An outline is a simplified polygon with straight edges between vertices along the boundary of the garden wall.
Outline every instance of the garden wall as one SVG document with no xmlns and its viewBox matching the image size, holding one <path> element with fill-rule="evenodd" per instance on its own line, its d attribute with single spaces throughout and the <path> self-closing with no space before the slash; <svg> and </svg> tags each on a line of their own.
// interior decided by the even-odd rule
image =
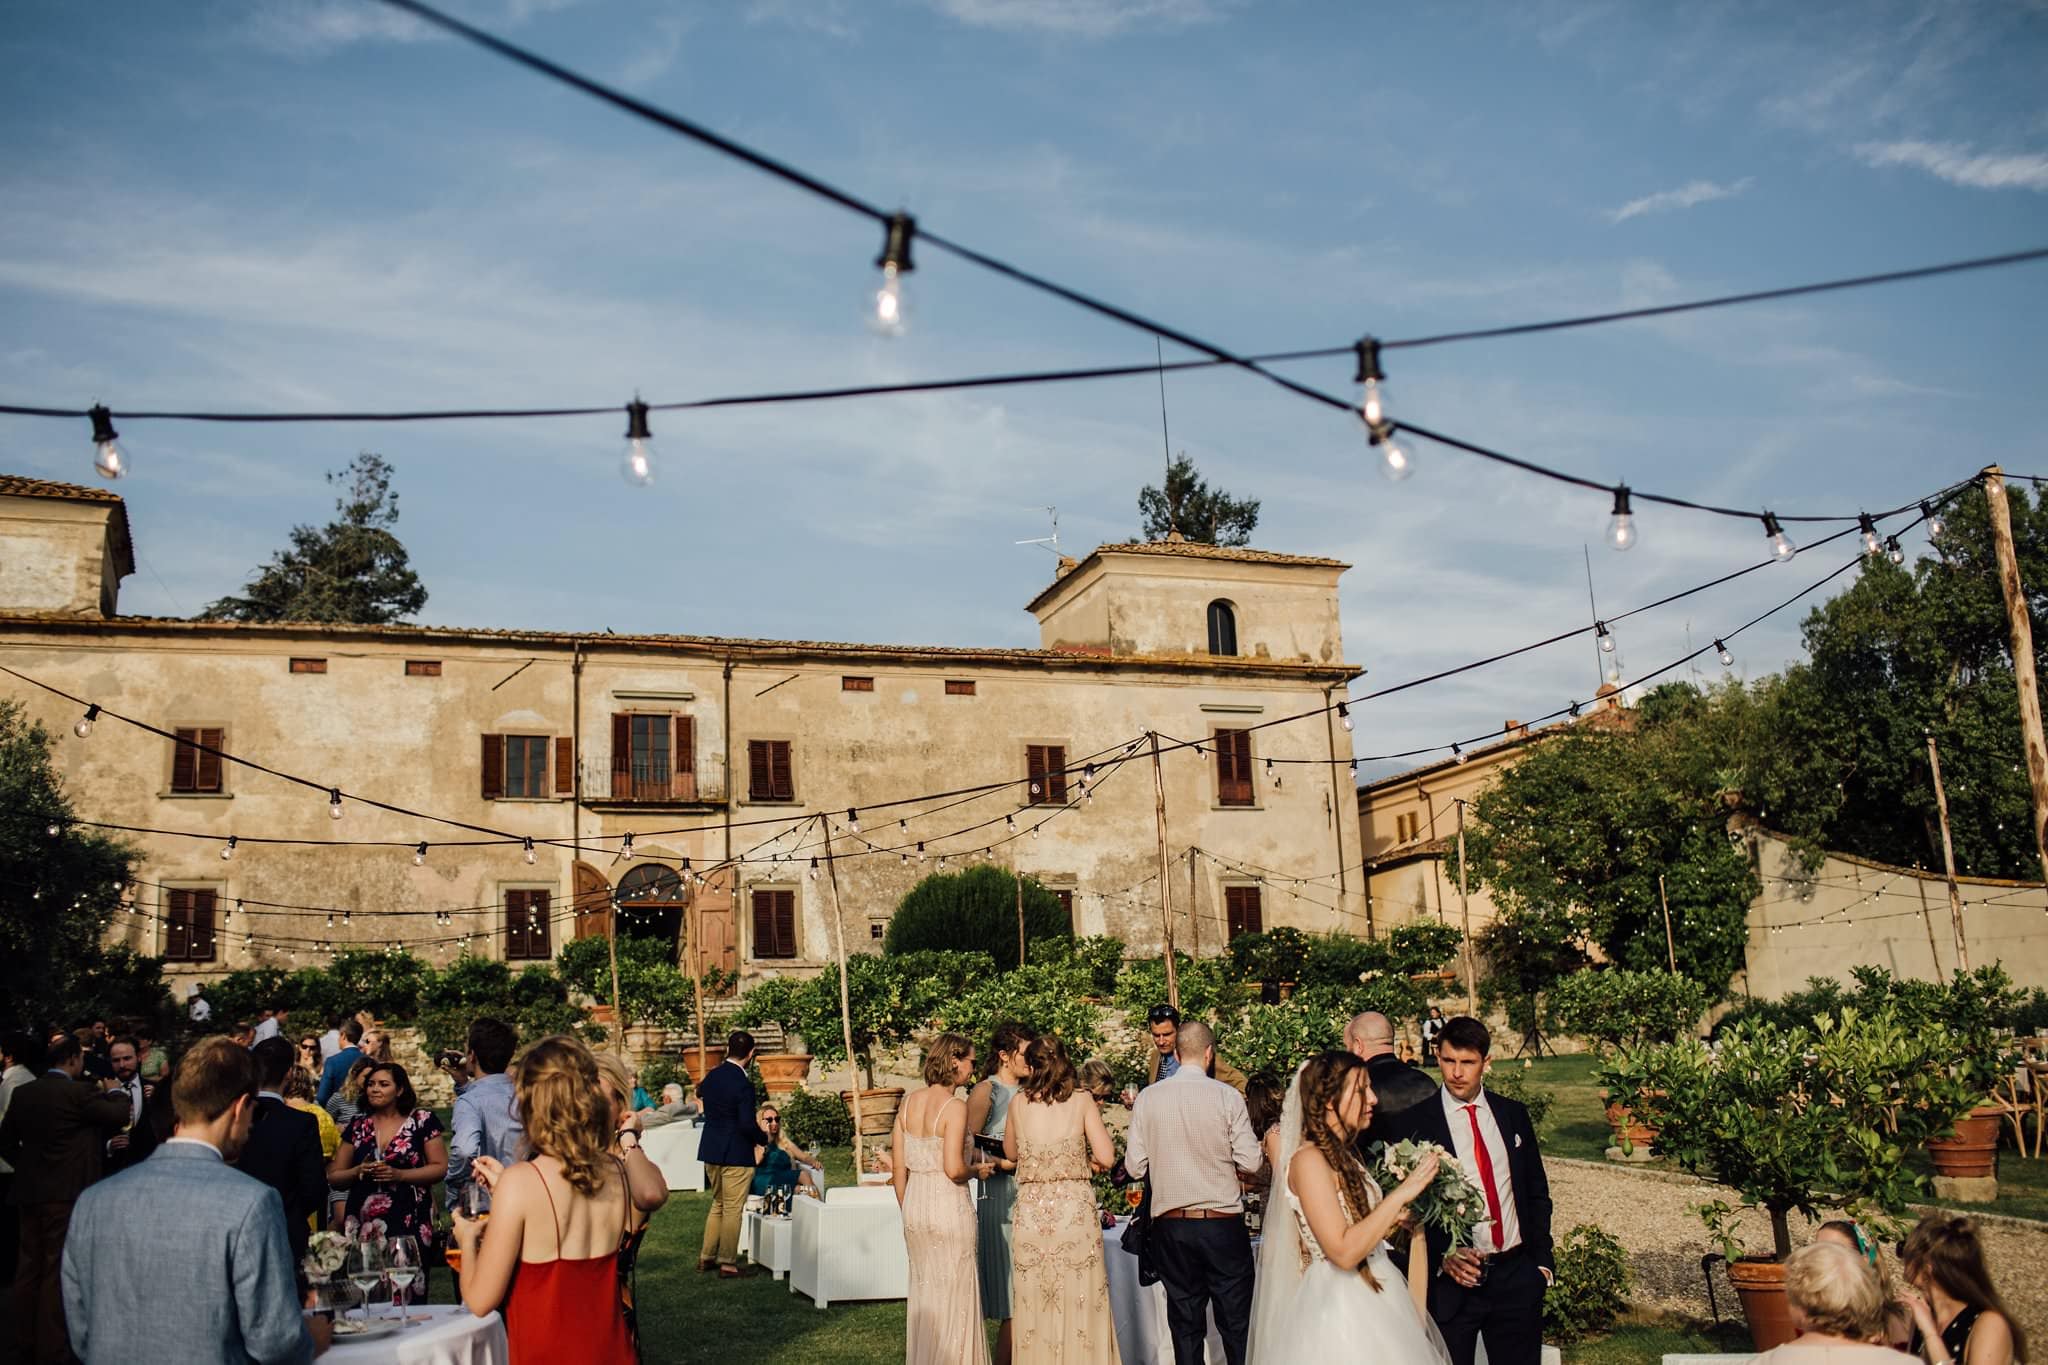
<svg viewBox="0 0 2048 1365">
<path fill-rule="evenodd" d="M 1830 853 L 1813 873 L 1805 872 L 1786 841 L 1760 830 L 1754 844 L 1763 891 L 1749 911 L 1747 993 L 1771 1000 L 1804 987 L 1809 976 L 1845 979 L 1852 967 L 1875 964 L 1903 978 L 1943 979 L 1957 966 L 1945 880 L 1939 876 Z M 2036 884 L 1959 876 L 1966 952 L 1973 967 L 1999 962 L 2022 989 L 2048 985 L 2048 891 Z"/>
</svg>

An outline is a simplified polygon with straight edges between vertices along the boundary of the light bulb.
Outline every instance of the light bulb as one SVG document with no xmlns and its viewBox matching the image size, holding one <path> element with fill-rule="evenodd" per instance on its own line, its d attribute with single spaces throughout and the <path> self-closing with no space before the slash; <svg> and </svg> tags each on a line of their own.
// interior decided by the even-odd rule
<svg viewBox="0 0 2048 1365">
<path fill-rule="evenodd" d="M 1615 639 L 1603 622 L 1596 621 L 1596 632 L 1600 650 L 1604 653 L 1611 654 L 1615 652 L 1616 646 Z"/>
<path fill-rule="evenodd" d="M 1353 729 L 1353 722 L 1345 703 L 1339 702 L 1336 708 L 1338 718 L 1344 730 L 1350 733 Z"/>
<path fill-rule="evenodd" d="M 88 411 L 93 427 L 92 441 L 95 447 L 94 469 L 105 479 L 117 480 L 127 473 L 126 459 L 117 442 L 118 434 L 113 427 L 109 410 L 102 405 L 96 405 Z"/>
<path fill-rule="evenodd" d="M 1611 548 L 1618 551 L 1626 551 L 1636 543 L 1637 535 L 1633 522 L 1629 490 L 1625 485 L 1615 488 L 1612 515 L 1606 531 L 1606 541 Z"/>
<path fill-rule="evenodd" d="M 537 854 L 534 842 L 530 836 L 523 840 L 523 854 L 524 862 L 528 865 L 535 865 L 537 861 Z"/>
<path fill-rule="evenodd" d="M 637 397 L 628 405 L 629 427 L 626 437 L 627 445 L 620 469 L 621 478 L 631 487 L 648 487 L 654 482 L 654 469 L 651 445 L 651 433 L 647 418 L 648 406 Z"/>
<path fill-rule="evenodd" d="M 1467 760 L 1467 756 L 1462 749 L 1460 745 L 1454 742 L 1452 746 L 1454 762 L 1463 765 Z"/>
<path fill-rule="evenodd" d="M 1005 816 L 1006 830 L 1008 833 L 1013 834 L 1017 832 L 1017 825 L 1013 814 Z"/>
<path fill-rule="evenodd" d="M 1927 501 L 1921 501 L 1918 506 L 1927 527 L 1930 539 L 1939 539 L 1943 534 L 1945 523 L 1941 515 L 1931 507 Z"/>
<path fill-rule="evenodd" d="M 415 848 L 413 862 L 415 867 L 424 866 L 426 859 L 428 844 L 422 840 Z"/>
<path fill-rule="evenodd" d="M 847 815 L 848 830 L 855 835 L 860 833 L 860 823 L 857 810 L 849 808 Z"/>
<path fill-rule="evenodd" d="M 1031 827 L 1030 836 L 1034 842 L 1039 839 L 1039 826 L 1035 824 Z"/>
<path fill-rule="evenodd" d="M 1887 558 L 1895 565 L 1901 565 L 1905 557 L 1905 553 L 1896 536 L 1891 536 L 1885 541 Z"/>
<path fill-rule="evenodd" d="M 1874 557 L 1882 551 L 1882 545 L 1871 517 L 1867 514 L 1859 514 L 1859 529 L 1865 553 Z"/>
<path fill-rule="evenodd" d="M 1378 425 L 1385 420 L 1385 391 L 1379 380 L 1367 379 L 1361 385 L 1359 407 L 1361 414 L 1369 424 Z"/>
<path fill-rule="evenodd" d="M 1413 459 L 1407 449 L 1396 440 L 1392 430 L 1388 428 L 1383 432 L 1374 432 L 1368 442 L 1378 453 L 1380 473 L 1390 481 L 1399 483 L 1411 476 L 1414 471 Z"/>
<path fill-rule="evenodd" d="M 59 824 L 52 822 L 46 828 L 46 832 L 49 837 L 54 838 L 59 837 L 62 831 Z"/>
<path fill-rule="evenodd" d="M 1379 360 L 1380 344 L 1376 338 L 1366 337 L 1356 342 L 1357 366 L 1355 381 L 1360 384 L 1359 412 L 1369 428 L 1379 428 L 1385 421 L 1385 377 Z"/>
<path fill-rule="evenodd" d="M 868 323 L 878 334 L 893 337 L 903 335 L 909 323 L 909 310 L 904 291 L 905 277 L 913 270 L 912 245 L 915 234 L 915 220 L 909 214 L 897 213 L 887 221 L 884 247 L 874 263 L 882 272 L 881 281 L 870 290 Z"/>
<path fill-rule="evenodd" d="M 343 808 L 342 797 L 338 788 L 331 788 L 328 812 L 330 819 L 338 821 L 343 817 Z"/>
<path fill-rule="evenodd" d="M 73 727 L 74 734 L 81 739 L 87 738 L 91 734 L 94 724 L 100 713 L 100 707 L 96 704 L 89 704 L 87 709 Z"/>
<path fill-rule="evenodd" d="M 916 852 L 918 860 L 921 864 L 929 860 L 926 852 L 924 843 L 920 840 L 916 846 Z"/>
<path fill-rule="evenodd" d="M 232 861 L 239 841 L 236 836 L 230 836 L 226 843 L 221 850 L 219 856 L 222 861 Z"/>
<path fill-rule="evenodd" d="M 625 858 L 634 856 L 634 835 L 630 832 L 623 835 L 619 856 Z"/>
<path fill-rule="evenodd" d="M 817 858 L 813 857 L 810 861 L 807 875 L 809 880 L 814 882 L 818 879 L 819 873 L 819 863 Z"/>
<path fill-rule="evenodd" d="M 1765 512 L 1762 518 L 1765 532 L 1775 557 L 1780 562 L 1789 562 L 1797 553 L 1796 547 L 1786 534 L 1778 520 L 1772 512 Z"/>
<path fill-rule="evenodd" d="M 1722 666 L 1727 667 L 1732 666 L 1734 659 L 1732 653 L 1721 640 L 1715 639 L 1714 644 L 1718 659 Z"/>
</svg>

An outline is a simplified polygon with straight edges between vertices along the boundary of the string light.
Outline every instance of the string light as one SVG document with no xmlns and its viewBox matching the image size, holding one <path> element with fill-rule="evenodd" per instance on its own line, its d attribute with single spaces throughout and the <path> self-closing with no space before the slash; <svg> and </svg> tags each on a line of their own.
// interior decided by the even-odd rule
<svg viewBox="0 0 2048 1365">
<path fill-rule="evenodd" d="M 51 822 L 46 828 L 46 833 L 49 837 L 56 838 L 60 836 L 62 832 L 61 826 L 55 822 Z"/>
<path fill-rule="evenodd" d="M 1886 554 L 1892 564 L 1899 565 L 1903 563 L 1905 556 L 1903 549 L 1896 535 L 1887 537 L 1885 542 Z"/>
<path fill-rule="evenodd" d="M 1938 511 L 1931 507 L 1929 501 L 1921 500 L 1918 506 L 1927 527 L 1930 540 L 1938 540 L 1943 534 L 1945 527 L 1945 521 Z"/>
<path fill-rule="evenodd" d="M 1391 424 L 1375 429 L 1370 429 L 1368 443 L 1377 453 L 1380 472 L 1391 482 L 1405 481 L 1414 471 L 1413 460 L 1406 447 L 1397 441 Z"/>
<path fill-rule="evenodd" d="M 924 842 L 920 841 L 916 845 L 916 852 L 918 861 L 922 864 L 928 860 Z"/>
<path fill-rule="evenodd" d="M 816 882 L 819 876 L 819 862 L 818 858 L 814 856 L 810 860 L 807 876 L 809 881 Z"/>
<path fill-rule="evenodd" d="M 857 835 L 861 832 L 857 809 L 849 808 L 847 812 L 847 826 L 850 832 Z"/>
<path fill-rule="evenodd" d="M 526 864 L 530 866 L 537 864 L 537 855 L 534 841 L 530 836 L 523 839 L 523 857 Z"/>
<path fill-rule="evenodd" d="M 338 788 L 330 788 L 328 812 L 330 819 L 338 821 L 343 817 L 343 809 L 342 796 Z"/>
<path fill-rule="evenodd" d="M 126 457 L 118 444 L 118 434 L 113 426 L 109 409 L 102 405 L 93 405 L 88 414 L 93 428 L 91 440 L 95 447 L 94 469 L 102 477 L 111 481 L 123 477 L 127 471 Z"/>
<path fill-rule="evenodd" d="M 882 281 L 871 293 L 870 326 L 881 335 L 893 337 L 902 335 L 908 327 L 908 302 L 904 295 L 905 276 L 914 270 L 911 247 L 915 236 L 915 219 L 907 213 L 897 212 L 887 220 L 884 245 L 874 264 L 882 271 Z"/>
<path fill-rule="evenodd" d="M 1006 831 L 1011 834 L 1017 833 L 1017 827 L 1014 814 L 1006 814 L 1005 821 Z"/>
<path fill-rule="evenodd" d="M 1462 765 L 1467 761 L 1467 756 L 1457 742 L 1452 743 L 1452 754 L 1455 763 Z"/>
<path fill-rule="evenodd" d="M 643 488 L 654 483 L 654 466 L 651 448 L 651 432 L 648 421 L 648 405 L 636 396 L 628 405 L 629 426 L 626 436 L 626 449 L 620 468 L 621 477 L 630 487 Z"/>
<path fill-rule="evenodd" d="M 428 845 L 425 841 L 421 841 L 415 848 L 413 862 L 416 867 L 424 866 L 426 860 Z"/>
<path fill-rule="evenodd" d="M 1882 551 L 1882 545 L 1873 520 L 1868 513 L 1859 513 L 1858 526 L 1865 554 L 1871 556 L 1876 556 Z"/>
<path fill-rule="evenodd" d="M 1336 707 L 1336 713 L 1342 727 L 1347 733 L 1353 731 L 1354 725 L 1347 706 L 1345 702 L 1339 701 Z M 1199 754 L 1200 747 L 1198 744 L 1197 749 Z"/>
<path fill-rule="evenodd" d="M 1612 655 L 1617 647 L 1614 637 L 1610 632 L 1604 621 L 1596 621 L 1596 635 L 1601 652 Z"/>
<path fill-rule="evenodd" d="M 219 856 L 222 861 L 232 861 L 239 841 L 236 836 L 230 835 L 221 850 Z"/>
<path fill-rule="evenodd" d="M 1637 539 L 1631 508 L 1630 490 L 1625 484 L 1615 487 L 1612 515 L 1606 531 L 1606 543 L 1614 550 L 1625 551 L 1633 547 Z"/>
<path fill-rule="evenodd" d="M 1368 428 L 1381 428 L 1386 422 L 1384 402 L 1385 394 L 1383 387 L 1385 377 L 1380 364 L 1380 344 L 1376 338 L 1366 337 L 1356 343 L 1357 366 L 1356 381 L 1360 384 L 1359 411 Z"/>
<path fill-rule="evenodd" d="M 629 832 L 623 835 L 619 854 L 619 858 L 629 858 L 635 856 L 635 835 Z"/>
<path fill-rule="evenodd" d="M 1079 780 L 1084 790 L 1090 789 L 1096 778 L 1096 768 L 1092 763 L 1084 764 L 1084 768 Z"/>
<path fill-rule="evenodd" d="M 1713 643 L 1719 661 L 1723 667 L 1732 666 L 1734 659 L 1731 652 L 1721 639 L 1715 639 Z"/>
<path fill-rule="evenodd" d="M 1762 515 L 1764 532 L 1768 539 L 1775 557 L 1780 562 L 1789 562 L 1797 552 L 1796 547 L 1784 531 L 1782 526 L 1774 513 L 1767 511 Z"/>
<path fill-rule="evenodd" d="M 73 727 L 74 734 L 80 739 L 84 739 L 90 736 L 94 724 L 100 713 L 100 708 L 97 703 L 88 705 L 87 709 Z"/>
<path fill-rule="evenodd" d="M 1281 785 L 1281 777 L 1279 772 L 1274 766 L 1272 759 L 1265 759 L 1265 771 L 1271 779 L 1273 785 L 1277 790 Z"/>
</svg>

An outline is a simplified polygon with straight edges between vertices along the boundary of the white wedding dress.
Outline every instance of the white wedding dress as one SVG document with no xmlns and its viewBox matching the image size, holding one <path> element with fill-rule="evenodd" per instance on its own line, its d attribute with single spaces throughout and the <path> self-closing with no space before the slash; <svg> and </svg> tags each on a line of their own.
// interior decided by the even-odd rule
<svg viewBox="0 0 2048 1365">
<path fill-rule="evenodd" d="M 1372 1365 L 1448 1365 L 1449 1357 L 1434 1323 L 1417 1311 L 1404 1274 L 1392 1263 L 1384 1244 L 1374 1249 L 1366 1262 L 1380 1289 L 1369 1287 L 1356 1270 L 1346 1271 L 1329 1262 L 1316 1240 L 1290 1183 L 1289 1168 L 1300 1137 L 1298 1076 L 1289 1091 L 1282 1121 L 1281 1162 L 1274 1171 L 1274 1188 L 1283 1198 L 1267 1201 L 1277 1214 L 1284 1207 L 1286 1217 L 1267 1217 L 1261 1244 L 1249 1352 L 1250 1365 L 1277 1365 L 1319 1361 L 1360 1361 Z M 1376 1203 L 1381 1191 L 1367 1178 Z"/>
</svg>

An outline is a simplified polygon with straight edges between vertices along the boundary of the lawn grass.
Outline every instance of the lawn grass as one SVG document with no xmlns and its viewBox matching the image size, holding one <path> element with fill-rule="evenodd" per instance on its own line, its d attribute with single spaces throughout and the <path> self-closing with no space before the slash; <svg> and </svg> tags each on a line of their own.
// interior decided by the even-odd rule
<svg viewBox="0 0 2048 1365">
<path fill-rule="evenodd" d="M 1662 1317 L 1626 1318 L 1608 1335 L 1564 1348 L 1562 1354 L 1566 1365 L 1639 1365 L 1660 1360 L 1665 1353 L 1742 1353 L 1755 1349 L 1745 1327 L 1738 1321 L 1714 1326 Z"/>
</svg>

